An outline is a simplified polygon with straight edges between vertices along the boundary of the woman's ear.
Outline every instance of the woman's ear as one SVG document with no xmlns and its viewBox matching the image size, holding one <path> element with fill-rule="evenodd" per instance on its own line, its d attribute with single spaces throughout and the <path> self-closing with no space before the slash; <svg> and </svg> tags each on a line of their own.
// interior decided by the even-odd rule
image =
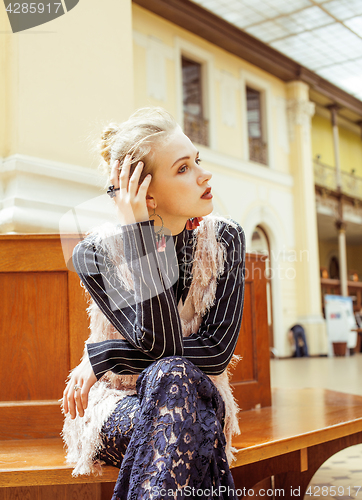
<svg viewBox="0 0 362 500">
<path fill-rule="evenodd" d="M 146 202 L 147 208 L 152 209 L 156 209 L 157 205 L 157 204 L 153 196 L 147 194 L 146 197 Z"/>
</svg>

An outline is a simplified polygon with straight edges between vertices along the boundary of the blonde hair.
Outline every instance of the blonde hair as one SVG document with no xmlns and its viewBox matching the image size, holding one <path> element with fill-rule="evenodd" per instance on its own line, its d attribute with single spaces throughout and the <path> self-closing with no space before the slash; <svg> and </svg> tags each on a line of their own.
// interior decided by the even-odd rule
<svg viewBox="0 0 362 500">
<path fill-rule="evenodd" d="M 130 172 L 131 176 L 135 167 L 140 159 L 145 163 L 141 174 L 139 183 L 141 183 L 145 177 L 153 169 L 153 155 L 154 151 L 151 152 L 152 146 L 162 141 L 166 141 L 168 136 L 172 134 L 179 126 L 171 114 L 161 107 L 148 107 L 140 109 L 131 115 L 127 121 L 119 124 L 115 123 L 111 123 L 102 131 L 101 138 L 97 145 L 97 149 L 103 158 L 103 162 L 100 166 L 103 171 L 107 174 L 107 184 L 109 183 L 111 168 L 116 160 L 120 160 L 120 170 L 127 154 L 132 154 L 132 162 Z"/>
</svg>

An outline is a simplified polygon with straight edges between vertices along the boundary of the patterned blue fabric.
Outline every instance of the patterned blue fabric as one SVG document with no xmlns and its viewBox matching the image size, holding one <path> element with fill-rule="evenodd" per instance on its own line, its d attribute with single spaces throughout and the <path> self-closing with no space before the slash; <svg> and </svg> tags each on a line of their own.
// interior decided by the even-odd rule
<svg viewBox="0 0 362 500">
<path fill-rule="evenodd" d="M 208 376 L 186 358 L 178 356 L 171 356 L 156 361 L 143 371 L 137 381 L 137 395 L 126 397 L 119 402 L 115 410 L 102 428 L 104 449 L 97 456 L 107 464 L 120 467 L 120 471 L 113 495 L 112 500 L 160 500 L 192 498 L 225 500 L 234 497 L 234 484 L 225 453 L 225 440 L 223 429 L 225 410 L 224 403 L 217 389 Z"/>
</svg>

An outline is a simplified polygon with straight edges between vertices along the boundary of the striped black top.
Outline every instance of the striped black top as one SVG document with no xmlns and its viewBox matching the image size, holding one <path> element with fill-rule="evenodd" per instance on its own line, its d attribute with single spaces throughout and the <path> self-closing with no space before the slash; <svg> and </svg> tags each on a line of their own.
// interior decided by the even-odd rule
<svg viewBox="0 0 362 500">
<path fill-rule="evenodd" d="M 117 274 L 105 251 L 94 245 L 90 236 L 78 244 L 73 253 L 73 264 L 90 295 L 115 328 L 120 332 L 125 339 L 108 340 L 87 345 L 89 358 L 98 380 L 108 369 L 118 374 L 138 374 L 156 359 L 174 355 L 183 355 L 209 375 L 220 375 L 227 367 L 235 348 L 241 324 L 244 294 L 245 258 L 245 238 L 243 230 L 238 224 L 236 228 L 223 221 L 219 223 L 217 238 L 225 247 L 227 257 L 223 273 L 218 280 L 215 302 L 203 318 L 199 329 L 186 338 L 182 336 L 181 323 L 177 305 L 181 297 L 184 303 L 192 280 L 191 272 L 195 242 L 192 230 L 184 229 L 180 234 L 166 237 L 166 252 L 157 252 L 153 220 L 118 227 L 121 233 L 115 237 L 122 238 L 125 257 L 134 281 L 134 290 L 127 291 Z"/>
</svg>

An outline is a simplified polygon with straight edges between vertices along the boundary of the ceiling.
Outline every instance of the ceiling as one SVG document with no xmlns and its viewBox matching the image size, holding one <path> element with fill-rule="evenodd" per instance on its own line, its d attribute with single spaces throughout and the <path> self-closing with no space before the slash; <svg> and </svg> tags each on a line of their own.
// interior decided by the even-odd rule
<svg viewBox="0 0 362 500">
<path fill-rule="evenodd" d="M 362 101 L 362 0 L 201 0 L 191 0 L 197 4 L 261 41 Z"/>
</svg>

